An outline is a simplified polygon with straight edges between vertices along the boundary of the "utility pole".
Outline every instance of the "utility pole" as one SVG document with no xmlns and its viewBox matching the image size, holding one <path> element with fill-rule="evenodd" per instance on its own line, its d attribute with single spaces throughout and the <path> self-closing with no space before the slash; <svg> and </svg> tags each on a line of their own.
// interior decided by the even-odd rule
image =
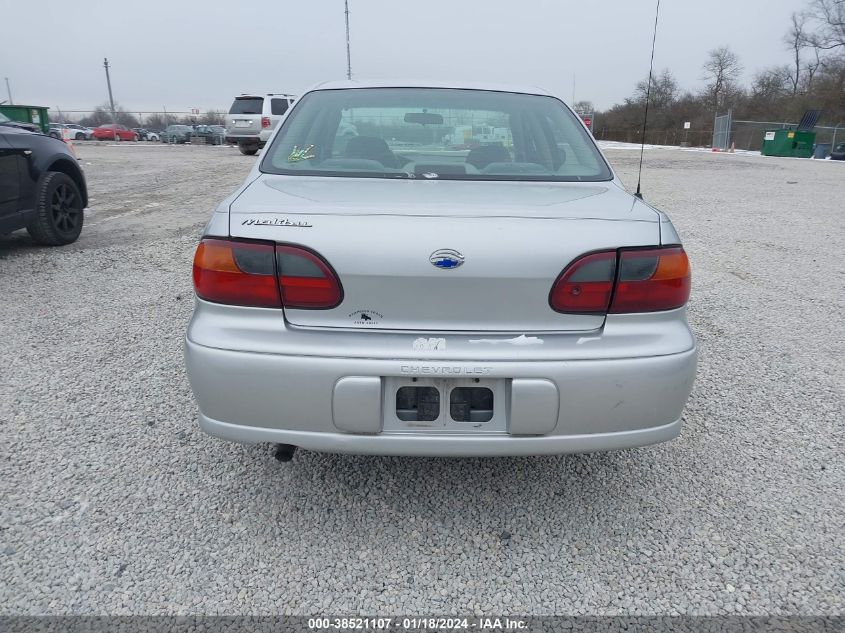
<svg viewBox="0 0 845 633">
<path fill-rule="evenodd" d="M 104 65 L 107 82 L 109 97 L 111 111 L 113 123 L 116 124 L 116 115 L 110 80 L 109 69 L 109 63 L 107 58 L 104 58 Z M 116 136 L 116 130 L 115 133 Z"/>
<path fill-rule="evenodd" d="M 351 68 L 350 35 L 349 22 L 349 13 L 348 0 L 344 0 L 345 4 L 345 15 L 346 37 L 347 70 L 347 79 L 351 80 L 352 75 Z"/>
<path fill-rule="evenodd" d="M 12 98 L 12 94 L 10 89 L 9 78 L 5 76 L 5 81 L 10 105 L 14 105 L 13 99 Z"/>
</svg>

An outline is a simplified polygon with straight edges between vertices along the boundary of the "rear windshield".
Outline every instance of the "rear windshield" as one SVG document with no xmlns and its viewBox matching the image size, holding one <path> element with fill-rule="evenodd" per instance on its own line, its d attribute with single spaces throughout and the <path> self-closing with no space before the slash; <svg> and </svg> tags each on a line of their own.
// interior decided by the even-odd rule
<svg viewBox="0 0 845 633">
<path fill-rule="evenodd" d="M 261 162 L 262 171 L 279 174 L 360 177 L 491 180 L 594 181 L 612 179 L 611 172 L 581 122 L 557 99 L 546 96 L 475 90 L 400 88 L 322 90 L 309 93 L 296 104 Z"/>
<path fill-rule="evenodd" d="M 230 109 L 229 114 L 261 114 L 263 106 L 263 98 L 259 97 L 251 97 L 247 98 L 236 98 Z"/>
</svg>

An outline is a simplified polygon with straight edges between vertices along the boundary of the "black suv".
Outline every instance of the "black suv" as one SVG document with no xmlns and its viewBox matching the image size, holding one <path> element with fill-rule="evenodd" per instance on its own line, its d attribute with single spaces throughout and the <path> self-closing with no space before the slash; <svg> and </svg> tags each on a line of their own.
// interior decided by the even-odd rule
<svg viewBox="0 0 845 633">
<path fill-rule="evenodd" d="M 88 202 L 87 188 L 85 178 L 76 158 L 66 143 L 42 134 L 38 134 L 5 124 L 0 124 L 0 235 L 25 228 L 37 243 L 48 245 L 61 245 L 71 243 L 77 239 L 82 229 L 84 210 Z"/>
</svg>

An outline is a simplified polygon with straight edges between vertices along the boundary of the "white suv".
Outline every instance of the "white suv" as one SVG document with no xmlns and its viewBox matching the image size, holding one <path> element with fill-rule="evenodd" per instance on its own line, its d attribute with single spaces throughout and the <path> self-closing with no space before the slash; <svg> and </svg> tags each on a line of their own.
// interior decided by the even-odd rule
<svg viewBox="0 0 845 633">
<path fill-rule="evenodd" d="M 253 155 L 266 144 L 273 129 L 294 101 L 294 96 L 286 94 L 269 93 L 264 96 L 259 96 L 243 94 L 235 98 L 228 115 L 226 123 L 226 142 L 237 144 L 242 154 Z"/>
</svg>

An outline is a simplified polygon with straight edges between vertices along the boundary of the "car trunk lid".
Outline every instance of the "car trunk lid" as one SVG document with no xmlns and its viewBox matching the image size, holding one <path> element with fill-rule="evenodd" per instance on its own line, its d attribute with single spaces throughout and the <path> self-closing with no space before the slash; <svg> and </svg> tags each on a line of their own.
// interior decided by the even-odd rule
<svg viewBox="0 0 845 633">
<path fill-rule="evenodd" d="M 630 246 L 659 244 L 659 215 L 612 183 L 565 183 L 432 181 L 270 176 L 262 176 L 245 190 L 231 206 L 230 229 L 232 236 L 301 245 L 320 254 L 335 270 L 343 287 L 344 299 L 336 308 L 325 310 L 284 310 L 287 320 L 297 326 L 428 331 L 516 332 L 539 331 L 589 331 L 603 326 L 602 315 L 557 313 L 549 306 L 549 292 L 559 273 L 573 260 L 586 252 Z M 443 257 L 461 264 L 438 266 Z"/>
</svg>

